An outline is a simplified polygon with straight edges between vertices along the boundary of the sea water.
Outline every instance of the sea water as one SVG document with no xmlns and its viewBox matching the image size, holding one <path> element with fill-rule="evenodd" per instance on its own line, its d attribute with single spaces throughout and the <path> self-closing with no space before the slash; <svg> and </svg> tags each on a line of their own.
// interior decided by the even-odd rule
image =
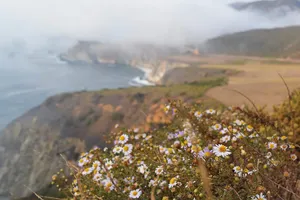
<svg viewBox="0 0 300 200">
<path fill-rule="evenodd" d="M 14 54 L 0 53 L 0 129 L 2 129 L 11 121 L 30 109 L 42 103 L 47 98 L 53 95 L 65 92 L 70 92 L 84 90 L 99 90 L 105 88 L 111 88 L 128 87 L 132 85 L 132 80 L 137 77 L 143 77 L 144 72 L 138 69 L 123 65 L 104 64 L 94 65 L 73 65 L 60 61 L 56 54 L 49 54 L 49 52 L 38 51 L 28 54 Z"/>
</svg>

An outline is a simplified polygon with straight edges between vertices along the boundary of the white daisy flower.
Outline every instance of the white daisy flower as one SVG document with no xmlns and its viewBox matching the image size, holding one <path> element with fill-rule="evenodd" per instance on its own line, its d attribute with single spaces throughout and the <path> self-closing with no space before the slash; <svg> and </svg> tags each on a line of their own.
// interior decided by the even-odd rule
<svg viewBox="0 0 300 200">
<path fill-rule="evenodd" d="M 297 159 L 297 155 L 295 154 L 291 154 L 290 156 L 293 161 L 296 161 Z"/>
<path fill-rule="evenodd" d="M 249 138 L 256 138 L 260 136 L 256 133 L 252 133 L 254 134 L 249 135 Z"/>
<path fill-rule="evenodd" d="M 215 145 L 213 148 L 213 152 L 216 156 L 220 157 L 219 156 L 225 157 L 231 154 L 231 153 L 227 147 L 221 144 L 217 144 L 219 145 Z"/>
<path fill-rule="evenodd" d="M 152 138 L 152 135 L 148 135 L 145 139 L 146 141 Z"/>
<path fill-rule="evenodd" d="M 123 150 L 122 148 L 124 155 L 128 155 L 132 152 L 133 146 L 132 144 L 128 144 L 124 145 Z"/>
<path fill-rule="evenodd" d="M 86 153 L 81 153 L 80 158 L 86 157 L 88 154 L 88 152 L 84 152 Z"/>
<path fill-rule="evenodd" d="M 232 136 L 232 140 L 230 141 L 235 142 L 237 141 L 237 137 L 234 136 L 233 138 Z"/>
<path fill-rule="evenodd" d="M 248 170 L 247 174 L 248 173 L 250 175 L 251 175 L 258 170 Z"/>
<path fill-rule="evenodd" d="M 166 150 L 167 149 L 161 146 L 159 146 L 159 152 L 161 153 L 165 153 Z"/>
<path fill-rule="evenodd" d="M 88 168 L 87 168 L 82 171 L 82 175 L 86 175 L 91 174 L 94 170 L 94 168 L 92 167 Z"/>
<path fill-rule="evenodd" d="M 78 192 L 79 190 L 78 186 L 74 186 L 76 187 L 73 187 L 73 192 Z"/>
<path fill-rule="evenodd" d="M 158 184 L 158 180 L 150 180 L 149 184 L 147 185 L 150 187 L 157 186 Z"/>
<path fill-rule="evenodd" d="M 93 154 L 89 154 L 88 156 L 89 158 L 93 158 L 94 155 Z"/>
<path fill-rule="evenodd" d="M 105 165 L 108 170 L 112 169 L 113 167 L 113 162 L 111 161 L 106 161 Z"/>
<path fill-rule="evenodd" d="M 228 128 L 223 128 L 220 132 L 220 134 L 225 134 L 229 132 Z"/>
<path fill-rule="evenodd" d="M 135 128 L 134 131 L 134 133 L 138 133 L 139 132 L 139 128 Z"/>
<path fill-rule="evenodd" d="M 254 128 L 250 125 L 249 126 L 248 124 L 246 128 L 248 132 L 252 132 Z"/>
<path fill-rule="evenodd" d="M 243 133 L 239 132 L 235 135 L 238 139 L 241 139 L 245 137 L 245 135 Z"/>
<path fill-rule="evenodd" d="M 146 138 L 147 136 L 146 132 L 145 134 L 144 132 L 142 135 L 143 138 Z"/>
<path fill-rule="evenodd" d="M 134 136 L 135 140 L 139 140 L 141 137 L 141 135 L 140 134 L 136 134 L 138 135 L 135 135 L 135 138 Z"/>
<path fill-rule="evenodd" d="M 277 148 L 277 144 L 273 142 L 269 142 L 268 145 L 268 149 L 272 149 L 273 150 Z"/>
<path fill-rule="evenodd" d="M 256 195 L 252 197 L 251 196 L 251 200 L 267 200 L 266 196 L 262 193 Z"/>
<path fill-rule="evenodd" d="M 272 153 L 270 152 L 269 151 L 265 157 L 268 159 L 270 159 L 272 157 Z"/>
<path fill-rule="evenodd" d="M 102 181 L 102 183 L 105 189 L 110 190 L 111 191 L 115 189 L 115 187 L 113 183 L 110 181 L 112 180 L 106 179 Z"/>
<path fill-rule="evenodd" d="M 163 181 L 158 185 L 161 187 L 165 186 L 166 184 L 167 186 L 167 182 L 165 180 Z"/>
<path fill-rule="evenodd" d="M 119 137 L 119 140 L 118 140 L 120 144 L 125 144 L 128 140 L 129 137 L 127 136 L 129 135 L 123 134 Z"/>
<path fill-rule="evenodd" d="M 199 111 L 196 111 L 194 114 L 195 117 L 199 119 L 204 115 Z"/>
<path fill-rule="evenodd" d="M 234 125 L 235 124 L 239 126 L 243 125 L 242 124 L 242 121 L 237 119 L 237 120 L 234 121 Z"/>
<path fill-rule="evenodd" d="M 145 164 L 143 164 L 139 166 L 137 171 L 142 174 L 144 174 L 148 168 Z"/>
<path fill-rule="evenodd" d="M 239 166 L 235 166 L 233 169 L 235 173 L 239 174 L 240 173 L 243 171 L 241 167 Z"/>
<path fill-rule="evenodd" d="M 230 141 L 231 137 L 227 135 L 223 137 L 220 139 L 221 144 L 222 143 L 226 143 Z"/>
<path fill-rule="evenodd" d="M 128 155 L 126 156 L 125 156 L 122 158 L 123 162 L 127 162 L 131 164 L 133 161 L 132 160 L 132 156 Z"/>
<path fill-rule="evenodd" d="M 172 160 L 169 158 L 167 158 L 167 163 L 171 165 L 173 164 Z"/>
<path fill-rule="evenodd" d="M 279 147 L 283 150 L 286 151 L 288 149 L 288 145 L 287 144 L 283 144 Z"/>
<path fill-rule="evenodd" d="M 135 199 L 139 198 L 141 196 L 142 192 L 140 189 L 135 189 L 137 190 L 132 190 L 129 195 L 130 198 Z"/>
<path fill-rule="evenodd" d="M 99 171 L 100 171 L 100 167 L 101 165 L 100 161 L 94 161 L 92 167 L 93 165 L 94 170 Z"/>
<path fill-rule="evenodd" d="M 169 188 L 174 188 L 172 187 L 176 186 L 177 182 L 177 177 L 172 178 L 169 182 L 169 186 L 168 184 Z"/>
<path fill-rule="evenodd" d="M 209 109 L 205 111 L 207 114 L 215 114 L 216 112 L 216 111 L 212 109 Z"/>
<path fill-rule="evenodd" d="M 89 163 L 89 159 L 88 159 L 85 157 L 81 158 L 78 162 L 78 166 L 80 167 L 82 167 L 86 164 Z"/>
<path fill-rule="evenodd" d="M 113 153 L 116 154 L 120 153 L 122 150 L 123 149 L 119 146 L 115 146 L 113 150 Z"/>
<path fill-rule="evenodd" d="M 214 124 L 216 125 L 212 126 L 213 130 L 219 130 L 223 127 L 222 126 L 221 124 Z"/>
<path fill-rule="evenodd" d="M 163 172 L 164 171 L 162 166 L 158 166 L 160 167 L 157 167 L 155 171 L 156 175 L 161 175 Z"/>
<path fill-rule="evenodd" d="M 93 178 L 93 179 L 95 182 L 99 182 L 102 178 L 102 175 L 98 173 L 96 173 Z"/>
<path fill-rule="evenodd" d="M 76 192 L 75 191 L 74 196 L 80 196 L 80 192 Z"/>
<path fill-rule="evenodd" d="M 164 108 L 165 113 L 168 113 L 170 111 L 171 107 L 170 105 L 166 105 Z"/>
<path fill-rule="evenodd" d="M 105 152 L 109 149 L 106 147 L 102 150 Z"/>
</svg>

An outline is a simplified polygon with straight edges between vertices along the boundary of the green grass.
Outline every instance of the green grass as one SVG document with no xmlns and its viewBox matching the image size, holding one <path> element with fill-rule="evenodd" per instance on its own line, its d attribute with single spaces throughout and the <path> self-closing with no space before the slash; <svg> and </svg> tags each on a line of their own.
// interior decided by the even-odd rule
<svg viewBox="0 0 300 200">
<path fill-rule="evenodd" d="M 154 96 L 169 97 L 169 98 L 176 97 L 184 95 L 182 94 L 191 98 L 195 98 L 203 96 L 204 93 L 210 88 L 223 85 L 227 83 L 227 79 L 224 77 L 221 77 L 217 78 L 206 78 L 201 81 L 191 83 L 179 84 L 167 86 L 153 86 L 138 88 L 139 87 L 134 87 L 122 89 L 108 90 L 103 90 L 99 92 L 104 95 L 122 94 L 133 95 L 133 94 L 142 93 L 146 94 L 152 93 L 156 95 Z"/>
<path fill-rule="evenodd" d="M 282 65 L 300 65 L 300 63 L 297 63 L 286 61 L 270 60 L 265 60 L 267 61 L 262 61 L 259 63 L 263 64 L 267 64 Z"/>
</svg>

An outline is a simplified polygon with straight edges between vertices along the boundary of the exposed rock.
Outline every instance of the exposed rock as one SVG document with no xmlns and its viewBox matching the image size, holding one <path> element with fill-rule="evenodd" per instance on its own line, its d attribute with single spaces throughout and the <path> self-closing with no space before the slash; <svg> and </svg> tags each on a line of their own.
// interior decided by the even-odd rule
<svg viewBox="0 0 300 200">
<path fill-rule="evenodd" d="M 67 170 L 66 164 L 59 154 L 63 155 L 69 160 L 76 160 L 81 152 L 84 152 L 85 148 L 90 148 L 95 145 L 104 146 L 104 140 L 105 134 L 111 131 L 116 123 L 120 123 L 127 127 L 136 126 L 149 128 L 142 116 L 140 111 L 148 112 L 141 106 L 144 104 L 151 104 L 155 95 L 139 93 L 128 96 L 128 93 L 121 91 L 102 96 L 99 92 L 85 92 L 69 94 L 64 94 L 49 98 L 41 105 L 31 110 L 7 126 L 0 137 L 0 195 L 11 195 L 14 197 L 26 197 L 32 192 L 27 187 L 34 191 L 40 191 L 48 185 L 51 181 L 51 176 L 61 168 Z M 143 97 L 143 101 L 132 102 L 135 97 L 141 99 Z M 115 119 L 116 115 L 124 117 Z M 154 123 L 151 119 L 148 123 Z"/>
</svg>

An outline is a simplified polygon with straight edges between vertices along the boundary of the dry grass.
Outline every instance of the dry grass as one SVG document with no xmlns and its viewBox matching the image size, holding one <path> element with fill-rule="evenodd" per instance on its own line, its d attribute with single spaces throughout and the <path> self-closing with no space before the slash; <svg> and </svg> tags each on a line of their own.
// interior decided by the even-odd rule
<svg viewBox="0 0 300 200">
<path fill-rule="evenodd" d="M 241 73 L 233 75 L 229 77 L 228 85 L 214 88 L 209 90 L 206 94 L 210 97 L 214 98 L 220 101 L 226 105 L 233 105 L 250 104 L 247 100 L 239 94 L 231 90 L 237 90 L 242 92 L 255 102 L 257 105 L 262 106 L 267 105 L 266 109 L 270 112 L 274 105 L 277 105 L 287 98 L 288 94 L 287 93 L 286 88 L 278 74 L 282 75 L 286 81 L 290 89 L 293 90 L 300 87 L 300 65 L 289 65 L 291 64 L 281 65 L 262 64 L 256 63 L 250 63 L 242 66 L 228 65 L 209 65 L 205 67 L 220 68 L 240 70 Z"/>
</svg>

